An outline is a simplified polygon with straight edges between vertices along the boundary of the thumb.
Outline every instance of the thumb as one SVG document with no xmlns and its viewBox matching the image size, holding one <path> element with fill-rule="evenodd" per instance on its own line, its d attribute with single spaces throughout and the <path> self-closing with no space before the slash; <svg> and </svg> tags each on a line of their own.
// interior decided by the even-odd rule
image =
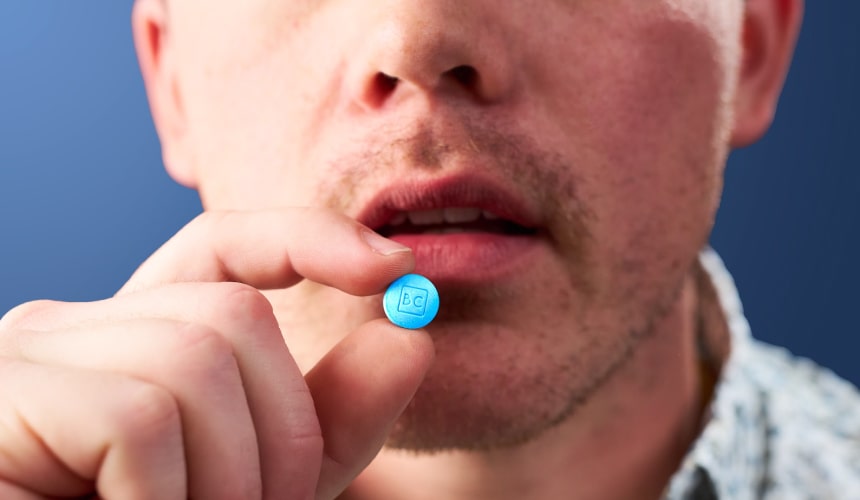
<svg viewBox="0 0 860 500">
<path fill-rule="evenodd" d="M 433 361 L 434 349 L 430 336 L 424 330 L 404 330 L 380 319 L 365 324 L 345 338 L 320 361 L 305 377 L 314 401 L 324 440 L 324 458 L 317 489 L 316 499 L 331 499 L 340 494 L 373 459 L 382 447 L 393 425 L 417 390 Z"/>
</svg>

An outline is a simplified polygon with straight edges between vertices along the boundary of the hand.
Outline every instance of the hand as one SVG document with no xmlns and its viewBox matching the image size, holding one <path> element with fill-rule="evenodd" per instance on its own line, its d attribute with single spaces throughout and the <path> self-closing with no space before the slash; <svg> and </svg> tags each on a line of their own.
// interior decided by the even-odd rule
<svg viewBox="0 0 860 500">
<path fill-rule="evenodd" d="M 81 304 L 42 301 L 25 304 L 9 312 L 0 322 L 0 498 L 74 497 L 95 493 L 106 499 L 257 499 L 332 499 L 375 457 L 391 427 L 420 384 L 433 358 L 432 342 L 424 331 L 406 332 L 382 320 L 373 321 L 348 334 L 304 378 L 289 353 L 268 300 L 257 290 L 290 286 L 305 278 L 358 295 L 376 294 L 415 266 L 411 251 L 386 252 L 387 240 L 375 240 L 383 250 L 373 250 L 364 237 L 378 237 L 352 220 L 325 211 L 294 209 L 278 211 L 207 213 L 194 220 L 151 257 L 113 299 Z"/>
</svg>

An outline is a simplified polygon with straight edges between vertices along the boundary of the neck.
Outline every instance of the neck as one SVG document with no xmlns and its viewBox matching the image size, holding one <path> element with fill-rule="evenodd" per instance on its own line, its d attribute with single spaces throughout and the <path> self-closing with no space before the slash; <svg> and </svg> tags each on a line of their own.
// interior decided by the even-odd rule
<svg viewBox="0 0 860 500">
<path fill-rule="evenodd" d="M 639 346 L 634 356 L 573 417 L 529 443 L 512 448 L 478 452 L 460 451 L 422 455 L 385 449 L 343 495 L 342 499 L 357 500 L 503 499 L 638 499 L 659 498 L 700 430 L 703 398 L 697 343 L 702 307 L 694 272 L 671 311 Z"/>
</svg>

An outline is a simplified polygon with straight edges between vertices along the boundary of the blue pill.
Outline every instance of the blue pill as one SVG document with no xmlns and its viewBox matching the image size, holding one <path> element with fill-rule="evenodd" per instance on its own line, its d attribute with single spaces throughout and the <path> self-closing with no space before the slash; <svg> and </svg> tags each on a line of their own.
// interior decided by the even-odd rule
<svg viewBox="0 0 860 500">
<path fill-rule="evenodd" d="M 383 307 L 386 315 L 392 323 L 403 328 L 412 329 L 422 328 L 430 323 L 436 317 L 439 307 L 439 296 L 436 288 L 428 279 L 423 276 L 415 274 L 407 274 L 394 281 L 385 292 L 383 299 Z"/>
</svg>

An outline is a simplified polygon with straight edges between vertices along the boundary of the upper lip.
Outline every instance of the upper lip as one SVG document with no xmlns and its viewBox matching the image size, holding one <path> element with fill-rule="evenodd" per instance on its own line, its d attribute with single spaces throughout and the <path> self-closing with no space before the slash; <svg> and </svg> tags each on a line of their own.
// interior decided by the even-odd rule
<svg viewBox="0 0 860 500">
<path fill-rule="evenodd" d="M 537 228 L 540 222 L 537 210 L 514 190 L 492 179 L 465 175 L 455 175 L 444 178 L 425 181 L 394 182 L 377 192 L 361 210 L 356 218 L 359 222 L 372 229 L 377 230 L 387 224 L 398 214 L 411 211 L 428 210 L 456 207 L 474 207 L 490 212 L 501 218 L 530 229 Z"/>
</svg>

